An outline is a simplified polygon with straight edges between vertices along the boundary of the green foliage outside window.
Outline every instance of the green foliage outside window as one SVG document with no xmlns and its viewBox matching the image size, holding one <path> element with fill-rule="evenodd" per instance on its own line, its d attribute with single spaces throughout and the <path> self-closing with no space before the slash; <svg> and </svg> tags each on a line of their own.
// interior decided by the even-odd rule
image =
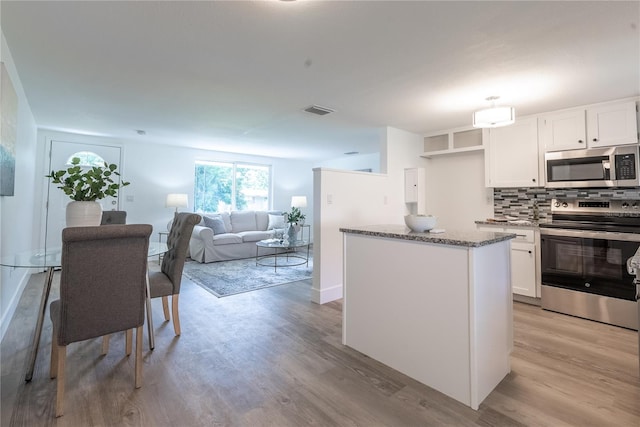
<svg viewBox="0 0 640 427">
<path fill-rule="evenodd" d="M 264 210 L 269 208 L 270 167 L 263 165 L 240 164 L 216 162 L 196 162 L 195 169 L 194 208 L 196 212 L 210 212 L 240 210 Z"/>
</svg>

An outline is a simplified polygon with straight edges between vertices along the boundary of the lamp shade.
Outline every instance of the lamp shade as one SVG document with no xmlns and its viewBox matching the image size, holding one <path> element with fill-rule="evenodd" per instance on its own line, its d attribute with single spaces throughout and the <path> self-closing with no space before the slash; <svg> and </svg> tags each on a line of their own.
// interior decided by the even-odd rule
<svg viewBox="0 0 640 427">
<path fill-rule="evenodd" d="M 291 207 L 295 207 L 300 208 L 307 207 L 307 201 L 306 196 L 292 196 L 291 203 Z"/>
<path fill-rule="evenodd" d="M 473 127 L 478 128 L 491 128 L 505 126 L 515 123 L 515 109 L 512 107 L 494 107 L 492 108 L 485 109 L 475 112 L 473 115 Z"/>
<path fill-rule="evenodd" d="M 173 193 L 167 195 L 166 202 L 166 207 L 172 207 L 176 208 L 188 207 L 188 194 L 183 194 Z"/>
</svg>

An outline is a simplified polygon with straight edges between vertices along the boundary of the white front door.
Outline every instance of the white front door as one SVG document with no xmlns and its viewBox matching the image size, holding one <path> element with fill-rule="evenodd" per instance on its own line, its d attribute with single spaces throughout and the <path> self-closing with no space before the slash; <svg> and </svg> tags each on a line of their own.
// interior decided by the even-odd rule
<svg viewBox="0 0 640 427">
<path fill-rule="evenodd" d="M 87 152 L 94 153 L 110 164 L 116 164 L 120 172 L 121 154 L 121 147 L 70 142 L 52 140 L 50 144 L 50 161 L 48 171 L 56 171 L 68 168 L 71 158 L 79 156 L 78 153 Z M 49 179 L 47 194 L 47 207 L 45 221 L 45 232 L 44 241 L 47 248 L 57 247 L 61 246 L 61 233 L 66 224 L 65 213 L 67 204 L 72 200 Z M 103 210 L 118 210 L 119 202 L 117 198 L 108 197 L 99 201 Z"/>
</svg>

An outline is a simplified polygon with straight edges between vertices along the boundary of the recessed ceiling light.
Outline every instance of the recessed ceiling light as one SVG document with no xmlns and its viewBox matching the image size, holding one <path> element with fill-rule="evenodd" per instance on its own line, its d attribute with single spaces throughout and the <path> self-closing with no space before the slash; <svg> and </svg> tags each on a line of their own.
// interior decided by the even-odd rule
<svg viewBox="0 0 640 427">
<path fill-rule="evenodd" d="M 351 152 L 347 152 L 343 153 L 346 155 L 352 155 L 359 154 L 359 152 L 357 151 L 349 151 Z"/>
</svg>

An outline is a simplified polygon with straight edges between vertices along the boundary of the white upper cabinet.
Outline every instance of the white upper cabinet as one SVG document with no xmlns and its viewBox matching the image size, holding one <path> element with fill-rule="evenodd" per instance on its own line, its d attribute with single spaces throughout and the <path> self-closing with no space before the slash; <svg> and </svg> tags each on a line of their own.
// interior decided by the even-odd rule
<svg viewBox="0 0 640 427">
<path fill-rule="evenodd" d="M 584 109 L 580 109 L 542 115 L 539 119 L 539 134 L 540 142 L 544 145 L 545 151 L 556 151 L 574 149 L 582 149 L 587 148 L 586 131 L 586 115 Z"/>
<path fill-rule="evenodd" d="M 424 214 L 426 205 L 425 200 L 426 200 L 425 191 L 425 170 L 422 168 L 412 168 L 408 169 L 405 169 L 405 203 L 415 204 L 415 214 Z"/>
<path fill-rule="evenodd" d="M 636 111 L 636 103 L 633 101 L 618 104 L 606 105 L 600 107 L 592 108 L 587 110 L 587 134 L 589 147 L 600 147 L 629 144 L 634 144 L 638 142 Z"/>
<path fill-rule="evenodd" d="M 539 170 L 538 131 L 537 120 L 534 118 L 519 119 L 514 124 L 509 126 L 489 129 L 489 142 L 485 152 L 485 175 L 487 187 L 536 187 L 541 185 L 539 178 Z"/>
<path fill-rule="evenodd" d="M 476 151 L 484 149 L 484 145 L 482 129 L 465 127 L 451 130 L 445 133 L 424 136 L 424 152 L 421 156 L 428 158 L 443 155 L 453 154 L 463 152 Z"/>
<path fill-rule="evenodd" d="M 636 101 L 627 102 L 606 104 L 585 109 L 576 109 L 541 115 L 539 119 L 539 130 L 540 142 L 545 151 L 554 151 L 602 147 L 638 143 L 636 111 Z"/>
</svg>

